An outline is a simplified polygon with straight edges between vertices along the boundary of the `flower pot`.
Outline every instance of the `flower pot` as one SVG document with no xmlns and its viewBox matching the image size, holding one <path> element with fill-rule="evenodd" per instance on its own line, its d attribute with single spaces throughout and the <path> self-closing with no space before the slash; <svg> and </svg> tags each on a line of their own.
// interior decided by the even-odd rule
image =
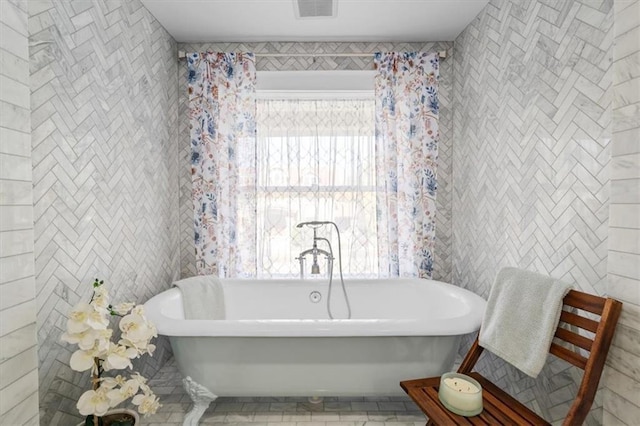
<svg viewBox="0 0 640 426">
<path fill-rule="evenodd" d="M 140 422 L 138 413 L 129 409 L 116 409 L 108 411 L 105 415 L 100 417 L 100 426 L 139 426 Z M 94 416 L 90 416 L 91 420 L 86 420 L 78 424 L 77 426 L 94 426 L 92 419 Z"/>
</svg>

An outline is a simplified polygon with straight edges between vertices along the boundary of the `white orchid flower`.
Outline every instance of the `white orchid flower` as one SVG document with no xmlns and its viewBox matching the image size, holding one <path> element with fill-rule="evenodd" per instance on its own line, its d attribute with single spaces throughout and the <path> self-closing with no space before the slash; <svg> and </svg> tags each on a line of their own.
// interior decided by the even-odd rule
<svg viewBox="0 0 640 426">
<path fill-rule="evenodd" d="M 120 386 L 124 385 L 127 381 L 125 377 L 121 375 L 117 375 L 116 377 L 109 377 L 101 378 L 100 380 L 101 384 L 100 386 L 106 389 L 112 389 L 116 387 L 116 386 Z"/>
<path fill-rule="evenodd" d="M 67 321 L 67 329 L 70 334 L 75 334 L 80 333 L 90 328 L 91 327 L 87 324 L 87 320 L 89 317 L 95 310 L 90 304 L 83 302 L 79 302 L 72 310 Z"/>
<path fill-rule="evenodd" d="M 140 386 L 145 385 L 147 381 L 147 379 L 139 374 L 138 372 L 134 372 L 130 377 L 131 380 L 135 380 L 139 385 Z"/>
<path fill-rule="evenodd" d="M 126 303 L 121 303 L 115 306 L 113 309 L 118 315 L 127 315 L 135 305 L 135 303 L 131 302 L 124 302 Z"/>
<path fill-rule="evenodd" d="M 128 348 L 124 346 L 111 343 L 105 359 L 103 365 L 104 370 L 107 371 L 115 369 L 133 368 L 130 360 L 138 356 L 136 349 Z"/>
<path fill-rule="evenodd" d="M 152 357 L 154 352 L 156 348 L 156 345 L 152 344 L 148 344 L 146 350 L 148 355 Z"/>
<path fill-rule="evenodd" d="M 147 352 L 147 347 L 150 340 L 157 335 L 156 328 L 150 325 L 146 318 L 137 314 L 128 314 L 120 320 L 120 329 L 122 332 L 122 343 L 135 348 L 141 354 Z"/>
<path fill-rule="evenodd" d="M 108 311 L 104 310 L 97 310 L 94 308 L 87 318 L 86 323 L 92 328 L 96 330 L 106 330 L 109 324 Z"/>
<path fill-rule="evenodd" d="M 79 348 L 86 351 L 93 350 L 99 353 L 107 350 L 113 331 L 109 329 L 100 330 L 88 329 L 80 333 L 63 333 L 60 340 L 73 344 L 77 344 Z"/>
<path fill-rule="evenodd" d="M 107 395 L 109 399 L 112 406 L 115 406 L 128 399 L 132 397 L 137 393 L 139 388 L 139 384 L 134 380 L 128 380 L 118 389 L 113 389 L 108 392 Z"/>
<path fill-rule="evenodd" d="M 152 394 L 138 394 L 133 398 L 132 403 L 138 406 L 138 410 L 141 414 L 145 415 L 152 414 L 156 413 L 157 409 L 161 406 L 156 396 Z"/>
<path fill-rule="evenodd" d="M 86 371 L 90 369 L 94 366 L 95 361 L 92 352 L 81 350 L 76 350 L 72 355 L 70 359 L 70 366 L 73 370 L 81 372 Z"/>
<path fill-rule="evenodd" d="M 104 286 L 94 287 L 94 295 L 91 304 L 99 311 L 104 312 L 108 312 L 109 301 L 108 292 Z"/>
<path fill-rule="evenodd" d="M 77 403 L 77 408 L 81 415 L 92 415 L 103 416 L 110 407 L 109 400 L 107 397 L 106 390 L 98 387 L 98 390 L 89 390 L 82 394 Z"/>
<path fill-rule="evenodd" d="M 103 416 L 109 408 L 114 407 L 127 399 L 132 398 L 140 413 L 145 415 L 155 413 L 160 406 L 159 401 L 146 383 L 146 379 L 136 372 L 128 379 L 120 375 L 113 377 L 101 377 L 103 372 L 117 369 L 132 368 L 131 360 L 145 353 L 152 354 L 156 347 L 149 343 L 153 337 L 157 337 L 157 329 L 144 315 L 144 307 L 133 303 L 120 303 L 114 307 L 110 305 L 108 292 L 97 279 L 94 283 L 94 293 L 90 303 L 79 302 L 72 310 L 67 321 L 67 331 L 62 335 L 61 340 L 79 346 L 70 358 L 70 367 L 76 371 L 92 371 L 93 383 L 99 383 L 98 389 L 85 392 L 78 401 L 77 407 L 81 414 Z M 119 323 L 122 334 L 118 345 L 112 342 L 113 330 L 109 328 L 111 313 L 123 316 Z M 136 395 L 141 390 L 142 394 Z"/>
<path fill-rule="evenodd" d="M 144 316 L 144 309 L 143 305 L 137 305 L 132 309 L 132 313 L 135 314 L 142 316 Z"/>
</svg>

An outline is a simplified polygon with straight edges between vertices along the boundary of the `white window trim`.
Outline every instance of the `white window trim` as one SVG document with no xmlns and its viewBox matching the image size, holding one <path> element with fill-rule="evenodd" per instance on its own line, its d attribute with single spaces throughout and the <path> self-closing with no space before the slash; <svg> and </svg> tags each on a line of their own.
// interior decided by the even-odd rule
<svg viewBox="0 0 640 426">
<path fill-rule="evenodd" d="M 347 100 L 356 99 L 374 99 L 374 90 L 288 90 L 256 90 L 256 99 L 299 99 L 308 100 L 339 99 L 343 99 Z"/>
<path fill-rule="evenodd" d="M 256 94 L 258 99 L 374 99 L 374 71 L 343 70 L 329 71 L 313 71 L 258 71 L 256 78 Z"/>
</svg>

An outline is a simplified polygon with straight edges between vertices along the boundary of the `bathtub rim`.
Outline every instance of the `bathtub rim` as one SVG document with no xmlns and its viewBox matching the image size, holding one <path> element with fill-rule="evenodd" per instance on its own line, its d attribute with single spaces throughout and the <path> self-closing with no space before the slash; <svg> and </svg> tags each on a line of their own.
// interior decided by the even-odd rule
<svg viewBox="0 0 640 426">
<path fill-rule="evenodd" d="M 155 324 L 160 335 L 186 337 L 337 337 L 394 336 L 436 336 L 463 335 L 478 331 L 480 327 L 486 304 L 484 299 L 470 291 L 454 285 L 434 280 L 424 280 L 426 285 L 433 285 L 451 293 L 456 297 L 461 297 L 467 302 L 469 309 L 464 315 L 445 318 L 437 318 L 427 321 L 423 319 L 290 319 L 270 319 L 192 320 L 170 317 L 163 312 L 163 306 L 168 303 L 181 303 L 181 291 L 176 287 L 170 288 L 149 299 L 144 305 L 147 317 Z M 404 281 L 413 281 L 421 279 L 394 278 L 377 281 L 387 281 L 391 280 L 400 284 Z M 240 282 L 251 283 L 257 280 L 241 280 L 231 279 L 236 283 Z M 281 283 L 285 280 L 274 280 L 274 284 Z"/>
</svg>

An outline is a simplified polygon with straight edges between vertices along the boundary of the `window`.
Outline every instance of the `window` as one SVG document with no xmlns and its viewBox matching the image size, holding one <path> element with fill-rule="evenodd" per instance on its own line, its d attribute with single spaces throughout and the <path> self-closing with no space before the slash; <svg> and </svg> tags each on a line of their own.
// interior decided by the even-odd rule
<svg viewBox="0 0 640 426">
<path fill-rule="evenodd" d="M 377 251 L 374 116 L 374 99 L 302 99 L 259 99 L 257 106 L 257 244 L 256 248 L 258 277 L 299 277 L 299 264 L 296 259 L 301 251 L 312 248 L 313 234 L 311 229 L 294 227 L 299 221 L 328 220 L 336 222 L 341 232 L 343 270 L 345 277 L 372 277 L 378 274 L 378 255 Z M 328 238 L 333 245 L 335 260 L 334 272 L 338 272 L 338 251 L 336 233 L 330 226 L 318 229 L 318 236 Z M 326 277 L 326 260 L 322 255 L 319 259 L 322 277 Z M 307 257 L 305 276 L 309 277 L 311 258 Z M 317 247 L 327 251 L 327 245 L 320 240 Z"/>
</svg>

